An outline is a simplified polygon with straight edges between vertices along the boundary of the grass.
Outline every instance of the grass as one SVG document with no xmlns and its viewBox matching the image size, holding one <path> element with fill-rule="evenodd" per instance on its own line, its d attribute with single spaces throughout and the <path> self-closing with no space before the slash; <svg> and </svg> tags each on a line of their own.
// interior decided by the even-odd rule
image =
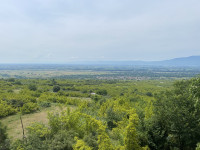
<svg viewBox="0 0 200 150">
<path fill-rule="evenodd" d="M 48 123 L 48 112 L 55 112 L 63 110 L 61 109 L 66 109 L 66 107 L 63 108 L 55 104 L 48 108 L 44 108 L 37 112 L 31 114 L 27 114 L 22 116 L 23 125 L 25 129 L 25 136 L 27 132 L 26 129 L 26 127 L 30 126 L 32 122 L 40 122 L 46 124 Z M 1 122 L 5 125 L 7 126 L 7 132 L 10 139 L 14 140 L 22 138 L 22 128 L 21 126 L 20 115 L 18 114 L 10 116 L 9 116 L 5 118 L 1 119 Z M 76 108 L 72 106 L 69 108 L 74 109 Z"/>
</svg>

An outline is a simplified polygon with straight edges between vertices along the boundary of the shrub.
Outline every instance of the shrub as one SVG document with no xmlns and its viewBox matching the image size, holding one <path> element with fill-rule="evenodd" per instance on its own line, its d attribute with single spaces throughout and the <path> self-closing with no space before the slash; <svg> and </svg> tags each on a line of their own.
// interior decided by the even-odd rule
<svg viewBox="0 0 200 150">
<path fill-rule="evenodd" d="M 42 107 L 47 108 L 47 107 L 51 107 L 51 103 L 50 102 L 42 101 L 39 105 Z"/>
<path fill-rule="evenodd" d="M 105 95 L 103 96 L 107 95 L 107 90 L 103 89 L 99 90 L 96 92 L 96 93 L 100 95 Z"/>
<path fill-rule="evenodd" d="M 49 146 L 50 147 L 53 149 L 60 149 L 73 150 L 73 146 L 75 143 L 74 137 L 78 135 L 77 134 L 75 131 L 71 130 L 67 131 L 66 130 L 62 130 L 60 131 L 56 134 L 54 136 L 52 140 L 50 141 Z"/>
<path fill-rule="evenodd" d="M 13 82 L 15 82 L 15 79 L 14 78 L 10 78 L 6 81 Z"/>
<path fill-rule="evenodd" d="M 38 110 L 38 105 L 36 103 L 28 102 L 30 103 L 26 103 L 22 106 L 24 107 L 21 107 L 21 111 L 23 115 L 24 114 L 35 112 L 34 111 Z"/>
<path fill-rule="evenodd" d="M 153 95 L 151 92 L 147 92 L 146 95 L 150 97 L 154 96 Z"/>
<path fill-rule="evenodd" d="M 29 90 L 34 91 L 38 90 L 37 89 L 36 85 L 32 84 L 31 84 L 28 86 Z"/>
<path fill-rule="evenodd" d="M 9 148 L 9 140 L 7 138 L 6 129 L 7 128 L 3 126 L 1 122 L 0 123 L 0 150 L 8 150 Z"/>
<path fill-rule="evenodd" d="M 39 137 L 40 138 L 44 139 L 48 137 L 49 137 L 50 133 L 50 132 L 49 128 L 44 125 L 45 124 L 35 122 L 35 124 L 34 122 L 31 126 L 27 127 L 28 133 L 30 135 L 35 135 Z"/>
<path fill-rule="evenodd" d="M 99 102 L 97 101 L 101 100 L 102 96 L 98 95 L 95 95 L 91 97 L 95 102 Z"/>
<path fill-rule="evenodd" d="M 8 89 L 7 92 L 9 93 L 13 93 L 13 90 L 12 89 Z"/>
<path fill-rule="evenodd" d="M 3 117 L 16 113 L 16 110 L 9 105 L 5 104 L 0 104 L 0 118 Z"/>
<path fill-rule="evenodd" d="M 22 85 L 21 81 L 15 81 L 15 84 L 18 85 Z"/>
<path fill-rule="evenodd" d="M 57 85 L 53 87 L 53 92 L 57 92 L 60 91 L 60 86 L 57 86 Z"/>
</svg>

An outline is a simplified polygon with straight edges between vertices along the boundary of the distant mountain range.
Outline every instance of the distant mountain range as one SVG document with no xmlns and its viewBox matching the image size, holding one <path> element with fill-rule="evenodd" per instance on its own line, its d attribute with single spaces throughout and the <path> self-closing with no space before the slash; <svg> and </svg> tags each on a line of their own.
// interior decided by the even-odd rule
<svg viewBox="0 0 200 150">
<path fill-rule="evenodd" d="M 200 66 L 200 56 L 189 56 L 191 57 L 186 57 L 176 58 L 169 60 L 162 61 L 158 62 L 162 65 L 175 66 Z"/>
<path fill-rule="evenodd" d="M 66 63 L 56 64 L 24 64 L 0 64 L 0 70 L 8 68 L 7 69 L 11 68 L 15 70 L 15 69 L 28 68 L 36 69 L 40 68 L 41 69 L 50 68 L 61 67 L 65 68 L 67 66 L 72 66 L 72 68 L 77 65 L 83 66 L 81 65 L 92 66 L 148 66 L 153 66 L 157 67 L 161 66 L 172 67 L 200 67 L 200 56 L 191 56 L 189 57 L 184 57 L 176 58 L 168 60 L 158 61 L 75 61 Z"/>
<path fill-rule="evenodd" d="M 180 67 L 181 66 L 187 66 L 200 67 L 200 56 L 191 56 L 189 57 L 184 57 L 176 58 L 168 60 L 158 61 L 103 61 L 87 62 L 83 62 L 80 64 L 86 64 L 91 65 L 89 64 L 98 65 L 124 65 L 147 66 L 172 66 L 176 67 L 176 66 Z"/>
</svg>

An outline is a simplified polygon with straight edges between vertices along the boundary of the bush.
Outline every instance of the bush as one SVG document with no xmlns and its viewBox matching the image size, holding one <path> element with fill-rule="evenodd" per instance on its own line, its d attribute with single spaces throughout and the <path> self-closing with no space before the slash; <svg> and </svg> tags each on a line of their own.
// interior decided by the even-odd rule
<svg viewBox="0 0 200 150">
<path fill-rule="evenodd" d="M 154 96 L 153 95 L 151 92 L 147 92 L 146 95 L 150 97 Z"/>
<path fill-rule="evenodd" d="M 39 104 L 40 106 L 45 108 L 50 107 L 51 107 L 51 103 L 49 102 L 44 101 Z"/>
<path fill-rule="evenodd" d="M 75 131 L 71 130 L 67 131 L 66 130 L 62 130 L 60 131 L 56 134 L 54 136 L 52 140 L 50 140 L 49 147 L 53 149 L 73 150 L 73 146 L 75 143 L 74 137 L 78 135 Z"/>
<path fill-rule="evenodd" d="M 0 104 L 0 118 L 3 117 L 16 113 L 16 110 L 10 106 L 6 104 Z"/>
<path fill-rule="evenodd" d="M 13 93 L 13 90 L 12 89 L 8 89 L 7 92 L 9 93 Z"/>
<path fill-rule="evenodd" d="M 99 102 L 97 101 L 101 100 L 102 96 L 98 95 L 95 95 L 91 97 L 95 102 Z"/>
<path fill-rule="evenodd" d="M 99 90 L 96 92 L 96 93 L 100 95 L 105 95 L 103 96 L 107 95 L 107 90 L 103 89 Z"/>
<path fill-rule="evenodd" d="M 15 81 L 15 84 L 18 85 L 22 85 L 21 81 Z"/>
<path fill-rule="evenodd" d="M 11 82 L 15 82 L 15 79 L 14 78 L 10 78 L 6 81 Z"/>
<path fill-rule="evenodd" d="M 26 142 L 23 141 L 25 140 L 18 139 L 12 143 L 11 148 L 11 150 L 36 150 L 40 149 L 41 150 L 49 150 L 49 148 L 47 144 L 46 145 L 46 141 L 43 141 L 39 138 L 41 137 L 39 137 L 34 134 L 35 135 L 29 135 L 27 139 L 26 137 Z"/>
<path fill-rule="evenodd" d="M 23 115 L 24 114 L 35 112 L 34 111 L 38 110 L 38 105 L 36 103 L 28 102 L 30 103 L 26 103 L 22 106 L 24 107 L 21 107 L 21 111 Z"/>
<path fill-rule="evenodd" d="M 97 135 L 94 135 L 90 133 L 91 134 L 86 134 L 83 139 L 84 142 L 87 143 L 88 146 L 93 147 L 94 150 L 98 150 L 98 146 L 97 139 L 98 141 Z"/>
<path fill-rule="evenodd" d="M 6 129 L 7 128 L 3 126 L 1 122 L 0 123 L 0 150 L 8 150 L 9 148 L 9 140 L 7 138 Z"/>
<path fill-rule="evenodd" d="M 53 88 L 53 92 L 57 92 L 60 91 L 60 86 L 54 86 Z"/>
<path fill-rule="evenodd" d="M 32 84 L 31 84 L 28 86 L 29 90 L 34 91 L 38 90 L 37 89 L 36 85 Z"/>
<path fill-rule="evenodd" d="M 28 135 L 35 135 L 40 138 L 43 139 L 48 138 L 50 135 L 50 131 L 48 127 L 41 123 L 38 123 L 36 122 L 31 125 L 32 126 L 27 127 L 28 133 Z"/>
</svg>

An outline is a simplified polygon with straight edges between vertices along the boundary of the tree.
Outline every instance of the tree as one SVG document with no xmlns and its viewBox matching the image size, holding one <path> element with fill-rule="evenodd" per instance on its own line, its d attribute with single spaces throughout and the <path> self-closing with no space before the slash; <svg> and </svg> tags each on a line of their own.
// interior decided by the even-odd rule
<svg viewBox="0 0 200 150">
<path fill-rule="evenodd" d="M 9 142 L 7 138 L 6 129 L 7 128 L 3 126 L 1 122 L 0 123 L 0 150 L 8 150 L 9 148 Z"/>
<path fill-rule="evenodd" d="M 37 103 L 28 102 L 30 103 L 26 103 L 23 105 L 24 106 L 20 108 L 22 113 L 22 114 L 26 114 L 31 113 L 38 110 L 38 107 Z"/>
<path fill-rule="evenodd" d="M 137 137 L 136 126 L 138 123 L 138 119 L 139 121 L 137 114 L 133 111 L 132 115 L 131 113 L 129 119 L 129 123 L 127 127 L 126 126 L 125 139 L 125 149 L 128 150 L 137 150 L 141 149 L 141 148 L 138 143 L 139 143 Z"/>
<path fill-rule="evenodd" d="M 74 150 L 92 150 L 92 148 L 91 148 L 87 145 L 86 144 L 83 140 L 79 140 L 78 138 L 75 138 L 77 142 L 74 146 Z"/>
<path fill-rule="evenodd" d="M 200 122 L 199 118 L 200 114 L 200 100 L 199 102 L 200 96 L 199 92 L 200 86 L 200 81 L 199 77 L 194 79 L 185 81 L 179 81 L 174 84 L 174 89 L 170 91 L 167 91 L 157 96 L 157 100 L 154 104 L 154 114 L 151 121 L 146 124 L 152 124 L 147 126 L 148 134 L 149 141 L 151 149 L 159 149 L 178 148 L 181 150 L 190 148 L 195 149 L 196 145 L 199 141 L 200 137 Z"/>
<path fill-rule="evenodd" d="M 107 90 L 103 89 L 101 89 L 96 92 L 96 93 L 100 95 L 105 95 L 103 96 L 107 95 Z"/>
<path fill-rule="evenodd" d="M 35 84 L 31 84 L 28 86 L 29 90 L 34 91 L 38 90 L 37 89 L 36 85 Z"/>
<path fill-rule="evenodd" d="M 153 95 L 151 92 L 147 92 L 146 95 L 150 97 L 154 96 Z"/>
<path fill-rule="evenodd" d="M 57 86 L 57 85 L 53 87 L 53 92 L 57 92 L 60 91 L 60 86 Z"/>
</svg>

